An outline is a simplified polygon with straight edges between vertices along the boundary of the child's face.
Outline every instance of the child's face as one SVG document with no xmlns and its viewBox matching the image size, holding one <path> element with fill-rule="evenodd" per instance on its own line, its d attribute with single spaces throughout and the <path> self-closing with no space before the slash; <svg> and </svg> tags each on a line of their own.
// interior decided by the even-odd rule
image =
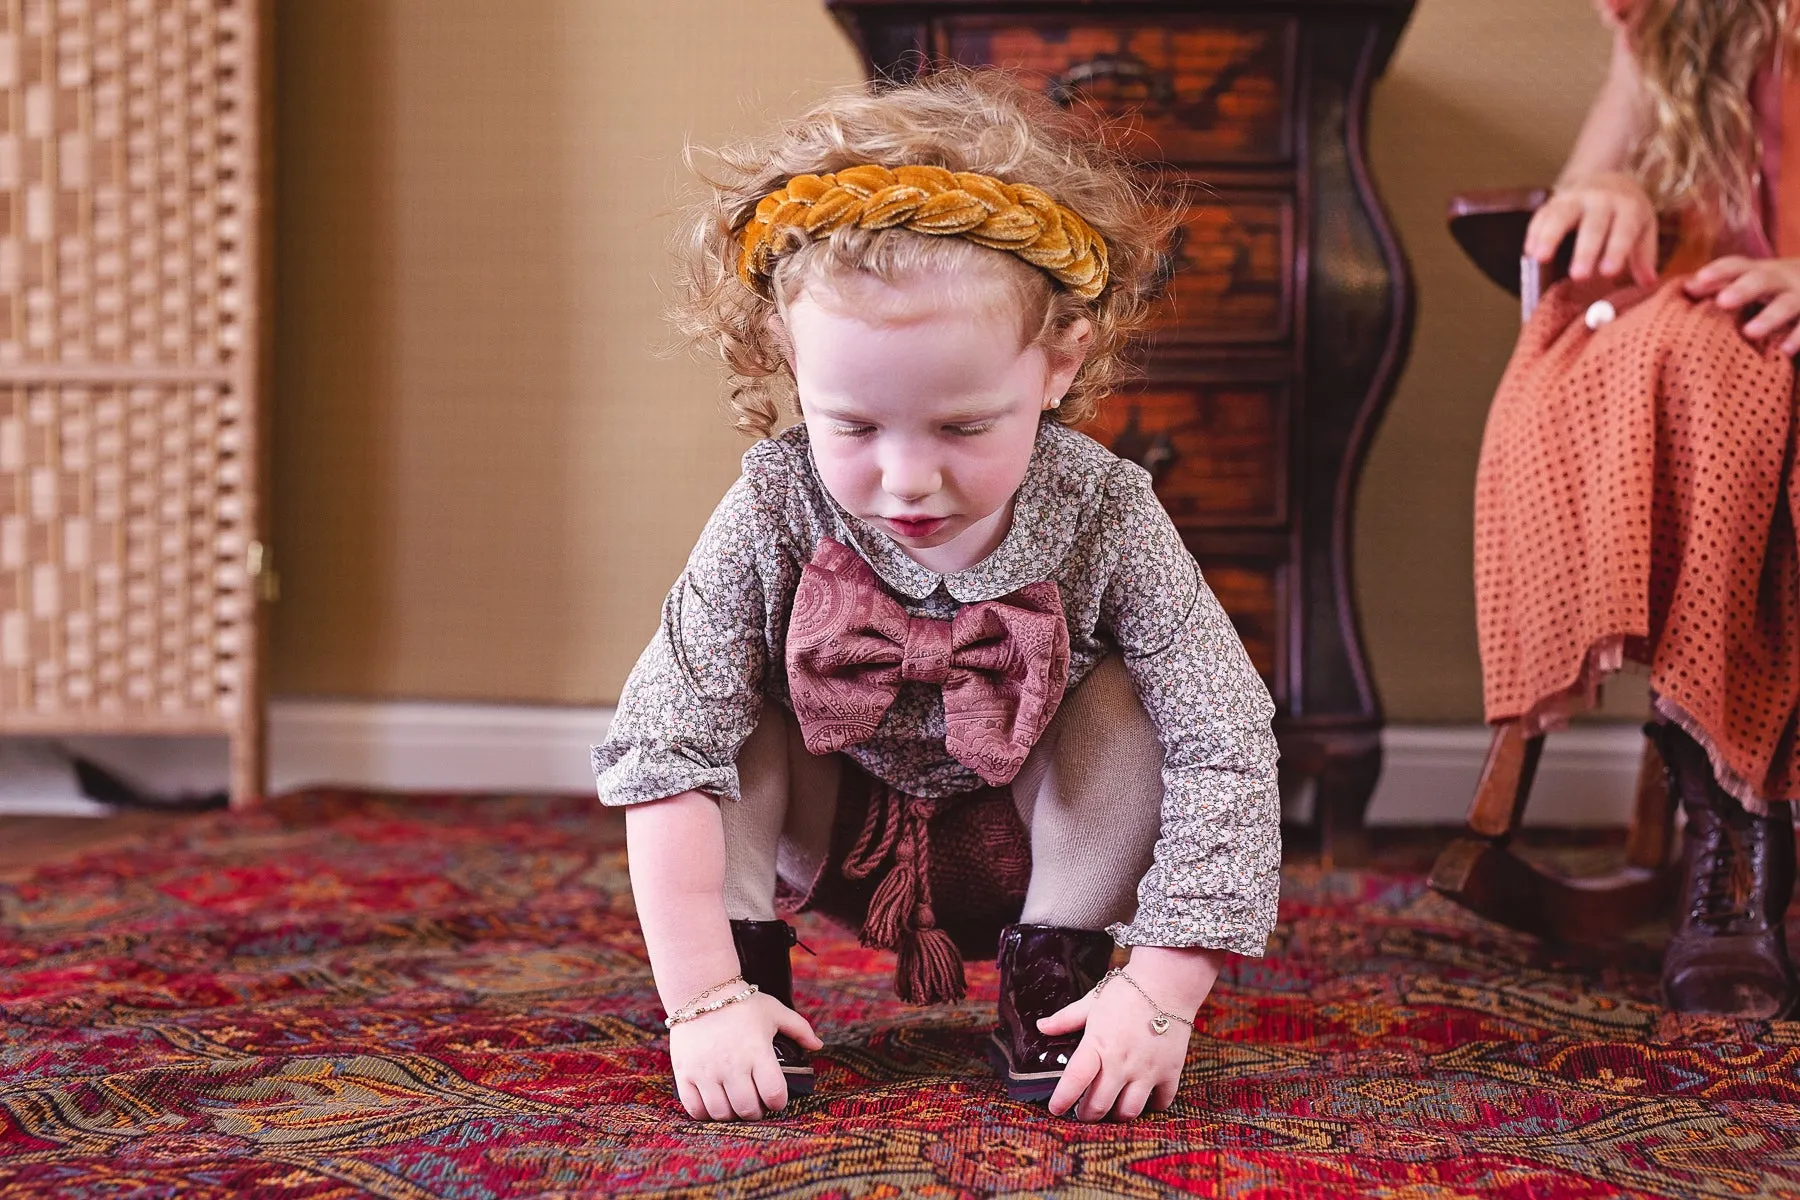
<svg viewBox="0 0 1800 1200">
<path fill-rule="evenodd" d="M 1076 323 L 1054 355 L 1041 346 L 1023 346 L 1017 301 L 1002 279 L 959 275 L 953 281 L 930 275 L 891 284 L 862 278 L 840 286 L 808 286 L 784 312 L 798 394 L 816 465 L 828 490 L 844 509 L 885 532 L 914 560 L 935 571 L 952 572 L 975 565 L 1000 545 L 1011 523 L 1011 501 L 1026 473 L 1041 413 L 1068 390 L 1092 333 L 1085 320 Z"/>
</svg>

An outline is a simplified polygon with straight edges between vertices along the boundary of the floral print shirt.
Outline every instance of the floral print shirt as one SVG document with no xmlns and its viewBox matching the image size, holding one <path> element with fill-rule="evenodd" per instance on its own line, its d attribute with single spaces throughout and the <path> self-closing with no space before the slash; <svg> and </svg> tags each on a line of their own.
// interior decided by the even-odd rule
<svg viewBox="0 0 1800 1200">
<path fill-rule="evenodd" d="M 743 473 L 714 512 L 664 606 L 659 629 L 626 683 L 606 740 L 592 750 L 601 801 L 626 806 L 697 789 L 731 801 L 739 796 L 736 758 L 767 700 L 789 706 L 784 637 L 800 573 L 824 537 L 855 548 L 910 615 L 949 619 L 961 605 L 1001 597 L 1037 580 L 1057 583 L 1070 635 L 1070 690 L 1105 656 L 1119 654 L 1165 749 L 1161 826 L 1152 864 L 1138 885 L 1138 912 L 1109 931 L 1120 944 L 1214 948 L 1260 956 L 1274 923 L 1279 883 L 1280 838 L 1273 705 L 1239 638 L 1152 490 L 1150 475 L 1082 434 L 1045 420 L 1015 502 L 1012 526 L 997 550 L 967 570 L 942 575 L 916 563 L 883 533 L 839 508 L 816 474 L 804 425 L 758 443 L 743 458 Z M 942 691 L 929 683 L 906 682 L 873 738 L 843 751 L 872 776 L 913 795 L 936 797 L 981 788 L 982 779 L 945 753 Z"/>
</svg>

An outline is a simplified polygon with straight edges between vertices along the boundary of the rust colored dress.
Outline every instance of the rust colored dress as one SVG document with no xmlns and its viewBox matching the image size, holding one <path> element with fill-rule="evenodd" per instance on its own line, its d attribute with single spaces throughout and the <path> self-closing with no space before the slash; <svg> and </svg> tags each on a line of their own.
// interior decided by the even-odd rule
<svg viewBox="0 0 1800 1200">
<path fill-rule="evenodd" d="M 1779 348 L 1781 335 L 1752 344 L 1739 333 L 1739 318 L 1682 293 L 1683 272 L 1725 252 L 1800 257 L 1800 70 L 1766 70 L 1754 97 L 1763 142 L 1761 228 L 1685 242 L 1660 285 L 1650 289 L 1564 282 L 1549 292 L 1526 325 L 1491 408 L 1480 458 L 1476 503 L 1476 591 L 1487 717 L 1493 723 L 1522 717 L 1534 733 L 1555 726 L 1595 700 L 1600 682 L 1628 659 L 1648 663 L 1658 714 L 1677 722 L 1706 747 L 1721 784 L 1756 811 L 1769 800 L 1800 799 L 1796 718 L 1800 705 L 1800 554 L 1792 505 L 1800 490 L 1796 451 L 1794 364 Z M 1590 303 L 1611 298 L 1618 318 L 1590 332 L 1583 318 Z M 1796 165 L 1784 189 L 1782 160 Z"/>
</svg>

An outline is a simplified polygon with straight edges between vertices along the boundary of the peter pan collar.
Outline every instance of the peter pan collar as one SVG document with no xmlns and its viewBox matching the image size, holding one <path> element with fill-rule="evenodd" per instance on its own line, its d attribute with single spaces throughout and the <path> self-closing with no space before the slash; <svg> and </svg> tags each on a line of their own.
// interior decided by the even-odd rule
<svg viewBox="0 0 1800 1200">
<path fill-rule="evenodd" d="M 808 484 L 835 526 L 834 536 L 855 548 L 888 587 L 909 598 L 923 601 L 940 587 L 961 604 L 998 598 L 1053 575 L 1071 551 L 1082 523 L 1097 506 L 1106 474 L 1088 448 L 1111 460 L 1110 452 L 1055 421 L 1041 421 L 1028 469 L 1015 498 L 1011 525 L 1001 544 L 983 560 L 962 571 L 939 574 L 912 560 L 886 533 L 846 512 L 831 496 L 816 472 L 803 426 L 797 426 L 799 443 L 804 449 Z"/>
</svg>

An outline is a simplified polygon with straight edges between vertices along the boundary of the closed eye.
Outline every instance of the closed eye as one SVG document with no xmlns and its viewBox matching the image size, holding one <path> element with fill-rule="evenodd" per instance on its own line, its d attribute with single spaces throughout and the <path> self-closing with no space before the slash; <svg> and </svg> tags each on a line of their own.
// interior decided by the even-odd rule
<svg viewBox="0 0 1800 1200">
<path fill-rule="evenodd" d="M 832 426 L 833 435 L 855 438 L 866 437 L 874 431 L 874 426 L 863 424 L 837 423 Z"/>
<path fill-rule="evenodd" d="M 978 423 L 966 424 L 946 425 L 944 428 L 946 432 L 958 437 L 973 437 L 991 430 L 995 424 L 992 420 Z"/>
</svg>

